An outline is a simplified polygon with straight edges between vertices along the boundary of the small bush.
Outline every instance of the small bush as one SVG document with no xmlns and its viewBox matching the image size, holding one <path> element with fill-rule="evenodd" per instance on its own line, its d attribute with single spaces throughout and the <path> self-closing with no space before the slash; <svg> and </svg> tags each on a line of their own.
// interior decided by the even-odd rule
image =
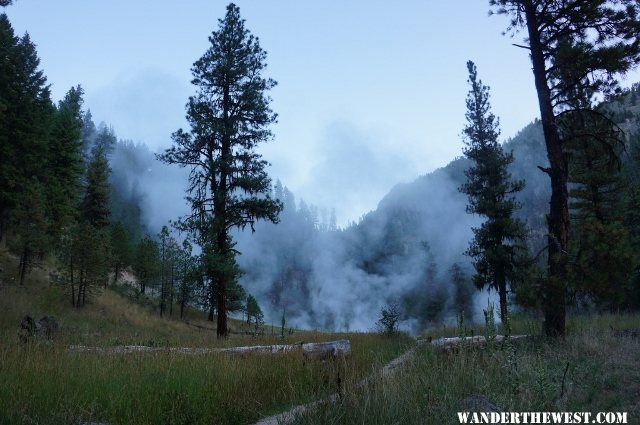
<svg viewBox="0 0 640 425">
<path fill-rule="evenodd" d="M 397 325 L 401 314 L 398 306 L 394 303 L 393 303 L 381 309 L 379 318 L 377 324 L 381 330 L 388 334 L 394 334 L 397 330 Z"/>
</svg>

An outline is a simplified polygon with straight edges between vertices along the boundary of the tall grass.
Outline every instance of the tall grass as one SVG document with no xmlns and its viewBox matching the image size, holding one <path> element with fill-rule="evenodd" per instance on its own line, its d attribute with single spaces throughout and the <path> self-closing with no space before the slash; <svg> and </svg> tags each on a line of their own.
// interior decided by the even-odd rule
<svg viewBox="0 0 640 425">
<path fill-rule="evenodd" d="M 640 423 L 640 345 L 639 339 L 614 337 L 609 328 L 640 327 L 640 316 L 607 316 L 572 318 L 569 323 L 572 333 L 563 340 L 547 340 L 540 337 L 508 347 L 500 345 L 485 349 L 467 347 L 452 353 L 441 353 L 430 347 L 423 350 L 396 375 L 391 379 L 374 381 L 347 394 L 342 403 L 324 406 L 299 418 L 298 424 L 459 424 L 456 412 L 467 410 L 463 402 L 470 395 L 481 394 L 505 411 L 626 411 L 632 423 Z M 449 329 L 449 336 L 456 335 L 456 330 Z"/>
<path fill-rule="evenodd" d="M 297 404 L 312 401 L 344 388 L 344 383 L 362 379 L 413 344 L 413 339 L 403 335 L 390 338 L 381 335 L 360 333 L 336 334 L 298 331 L 281 338 L 278 331 L 259 336 L 233 335 L 225 340 L 217 340 L 212 323 L 204 321 L 202 313 L 191 310 L 188 317 L 190 322 L 210 329 L 193 326 L 174 318 L 162 318 L 147 306 L 136 304 L 127 297 L 108 289 L 100 291 L 88 305 L 80 309 L 73 309 L 64 289 L 49 285 L 45 270 L 36 270 L 29 275 L 23 288 L 11 283 L 0 290 L 0 424 L 74 424 L 95 422 L 113 424 L 233 424 L 249 423 Z M 342 338 L 351 339 L 352 353 L 340 361 L 306 361 L 300 353 L 270 355 L 248 354 L 224 354 L 188 355 L 166 352 L 121 354 L 71 353 L 67 349 L 70 344 L 106 346 L 136 344 L 158 346 L 201 347 L 253 345 L 325 341 Z M 25 344 L 18 338 L 18 325 L 26 313 L 38 320 L 42 315 L 54 315 L 62 327 L 52 341 L 35 338 Z M 11 275 L 13 260 L 4 252 L 0 252 L 0 266 L 3 270 L 2 280 Z M 240 321 L 232 321 L 232 327 L 240 330 L 246 325 Z"/>
<path fill-rule="evenodd" d="M 426 347 L 391 378 L 362 381 L 415 343 L 403 334 L 392 337 L 359 333 L 340 334 L 299 331 L 281 338 L 277 329 L 260 336 L 233 335 L 225 340 L 217 340 L 213 329 L 203 329 L 172 318 L 161 318 L 147 306 L 136 304 L 127 297 L 110 290 L 101 291 L 84 309 L 73 309 L 63 289 L 49 285 L 44 269 L 31 272 L 24 287 L 6 285 L 0 289 L 0 424 L 75 424 L 95 422 L 114 424 L 242 424 L 339 391 L 343 396 L 337 404 L 327 405 L 307 413 L 297 421 L 304 424 L 457 424 L 456 412 L 464 409 L 463 400 L 471 394 L 483 395 L 505 410 L 627 411 L 631 420 L 640 423 L 640 344 L 637 339 L 613 337 L 611 329 L 640 328 L 640 317 L 612 315 L 569 318 L 567 325 L 569 336 L 564 340 L 546 340 L 540 337 L 505 348 L 498 345 L 481 350 L 468 347 L 448 355 Z M 226 354 L 186 355 L 168 352 L 120 354 L 70 353 L 66 348 L 71 344 L 100 345 L 140 345 L 198 347 L 230 346 L 336 340 L 344 337 L 352 340 L 352 355 L 337 362 L 306 361 L 298 352 L 284 355 Z M 17 327 L 25 313 L 37 318 L 52 314 L 61 322 L 61 330 L 52 341 L 37 339 L 23 344 L 18 337 Z M 510 321 L 513 334 L 541 335 L 541 322 L 521 314 Z M 467 326 L 463 329 L 437 328 L 423 334 L 422 338 L 485 334 L 483 326 Z M 0 252 L 3 283 L 8 283 L 13 260 Z M 213 328 L 199 312 L 191 310 L 188 317 L 193 324 Z M 236 320 L 231 326 L 241 330 L 246 325 Z"/>
<path fill-rule="evenodd" d="M 361 379 L 403 350 L 411 342 L 407 337 L 388 338 L 375 335 L 349 334 L 354 351 L 345 359 L 334 361 L 305 361 L 300 353 L 280 355 L 234 354 L 184 355 L 167 352 L 112 355 L 89 353 L 70 353 L 60 344 L 37 341 L 21 345 L 3 345 L 0 350 L 0 424 L 20 423 L 67 424 L 76 422 L 103 421 L 112 424 L 175 424 L 216 423 L 225 424 L 248 423 L 262 416 L 275 413 L 294 404 L 311 401 L 337 391 L 341 381 L 350 382 Z"/>
</svg>

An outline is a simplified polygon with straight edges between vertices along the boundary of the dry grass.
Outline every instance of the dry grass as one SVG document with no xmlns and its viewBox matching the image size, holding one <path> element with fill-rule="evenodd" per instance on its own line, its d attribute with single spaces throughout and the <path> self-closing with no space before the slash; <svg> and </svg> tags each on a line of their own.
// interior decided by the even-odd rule
<svg viewBox="0 0 640 425">
<path fill-rule="evenodd" d="M 473 394 L 481 394 L 503 409 L 509 411 L 627 411 L 631 423 L 640 423 L 640 341 L 636 338 L 622 338 L 614 336 L 609 328 L 640 328 L 640 317 L 636 315 L 605 315 L 570 319 L 571 334 L 564 340 L 547 340 L 540 337 L 525 343 L 504 347 L 497 346 L 482 350 L 469 348 L 454 353 L 444 354 L 429 348 L 424 350 L 397 375 L 389 380 L 379 380 L 366 388 L 358 389 L 348 394 L 343 403 L 326 407 L 299 419 L 298 423 L 305 424 L 458 424 L 456 412 L 464 410 L 463 400 Z M 449 329 L 449 335 L 456 335 L 456 329 Z"/>
<path fill-rule="evenodd" d="M 278 330 L 258 337 L 234 335 L 225 340 L 216 339 L 214 330 L 203 330 L 175 319 L 161 318 L 149 308 L 134 303 L 111 290 L 103 290 L 84 308 L 74 310 L 64 290 L 47 284 L 47 275 L 42 270 L 31 273 L 24 287 L 10 286 L 0 291 L 0 420 L 1 424 L 74 424 L 94 421 L 115 424 L 229 424 L 249 423 L 297 404 L 311 401 L 337 391 L 339 383 L 354 382 L 370 374 L 415 342 L 403 334 L 392 338 L 374 334 L 335 334 L 315 332 L 295 332 L 280 339 Z M 345 360 L 334 362 L 308 362 L 298 353 L 283 355 L 229 354 L 182 355 L 168 352 L 113 355 L 67 352 L 69 344 L 104 345 L 138 344 L 160 346 L 210 347 L 324 341 L 348 337 L 352 344 L 352 353 Z M 55 316 L 61 324 L 61 330 L 52 341 L 35 339 L 24 344 L 18 337 L 18 325 L 26 313 L 37 319 L 45 314 Z M 214 325 L 203 320 L 202 312 L 189 311 L 189 321 L 214 329 Z M 0 252 L 0 264 L 5 261 L 8 267 L 1 266 L 8 275 L 13 259 Z M 232 326 L 238 330 L 246 325 L 240 321 L 233 321 Z"/>
<path fill-rule="evenodd" d="M 37 270 L 28 277 L 25 287 L 8 286 L 0 291 L 0 424 L 70 424 L 94 421 L 119 424 L 242 424 L 333 393 L 340 388 L 345 397 L 337 405 L 325 406 L 300 418 L 299 423 L 322 424 L 458 424 L 455 412 L 462 410 L 462 400 L 472 394 L 483 394 L 504 410 L 527 411 L 627 411 L 632 423 L 640 423 L 640 344 L 639 339 L 614 337 L 610 329 L 640 328 L 640 316 L 611 315 L 571 318 L 567 323 L 569 335 L 565 340 L 536 339 L 520 345 L 463 350 L 447 355 L 426 348 L 390 379 L 372 379 L 363 387 L 357 383 L 412 345 L 414 340 L 402 335 L 390 339 L 377 334 L 300 332 L 279 339 L 278 330 L 258 337 L 235 335 L 224 341 L 216 340 L 213 330 L 203 330 L 174 319 L 160 318 L 153 310 L 134 303 L 110 290 L 102 291 L 82 310 L 73 309 L 63 290 L 47 285 L 45 271 Z M 133 344 L 204 347 L 323 341 L 348 337 L 352 343 L 352 355 L 342 362 L 305 362 L 299 354 L 277 355 L 241 355 L 213 354 L 188 356 L 165 352 L 112 355 L 67 352 L 68 344 L 103 345 Z M 17 338 L 17 327 L 24 314 L 57 316 L 63 328 L 53 341 L 38 340 L 23 344 Z M 513 322 L 514 333 L 540 334 L 540 321 L 518 316 Z M 1 279 L 10 277 L 13 259 L 0 251 Z M 429 331 L 423 337 L 456 336 L 462 331 L 445 327 Z M 213 329 L 200 312 L 189 311 L 190 322 Z M 465 333 L 484 334 L 483 327 L 474 327 Z M 236 320 L 231 326 L 241 330 L 244 324 Z"/>
</svg>

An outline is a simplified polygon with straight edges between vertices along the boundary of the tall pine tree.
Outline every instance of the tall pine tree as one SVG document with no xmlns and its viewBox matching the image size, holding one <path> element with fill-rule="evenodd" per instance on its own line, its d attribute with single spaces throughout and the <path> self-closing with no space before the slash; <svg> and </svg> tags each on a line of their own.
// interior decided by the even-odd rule
<svg viewBox="0 0 640 425">
<path fill-rule="evenodd" d="M 479 215 L 485 219 L 481 226 L 473 229 L 474 237 L 466 254 L 472 257 L 475 270 L 473 281 L 478 288 L 490 287 L 498 292 L 500 301 L 500 312 L 503 323 L 508 317 L 508 285 L 516 280 L 526 252 L 524 241 L 525 231 L 523 223 L 518 219 L 513 217 L 513 213 L 519 206 L 515 199 L 515 194 L 524 188 L 524 181 L 512 181 L 507 167 L 513 162 L 513 154 L 504 152 L 498 141 L 499 133 L 498 120 L 491 111 L 489 100 L 489 88 L 478 79 L 476 66 L 470 60 L 467 64 L 470 88 L 466 101 L 467 110 L 466 115 L 467 124 L 463 130 L 466 147 L 463 151 L 466 157 L 472 161 L 472 166 L 464 172 L 468 180 L 459 190 L 469 196 L 468 212 Z"/>
<path fill-rule="evenodd" d="M 559 114 L 572 108 L 573 94 L 608 92 L 616 86 L 616 76 L 623 74 L 633 67 L 640 58 L 640 22 L 637 17 L 639 12 L 636 0 L 489 0 L 492 12 L 509 15 L 510 19 L 509 31 L 516 32 L 522 29 L 526 31 L 526 44 L 521 46 L 529 52 L 538 100 L 547 154 L 550 164 L 548 168 L 539 167 L 550 177 L 551 195 L 548 222 L 548 277 L 545 281 L 543 291 L 543 304 L 546 334 L 552 336 L 565 334 L 568 250 L 569 250 L 568 159 L 558 121 Z M 571 67 L 571 73 L 562 73 L 562 67 Z"/>
<path fill-rule="evenodd" d="M 188 199 L 191 205 L 191 214 L 181 220 L 182 227 L 193 232 L 197 243 L 203 247 L 207 261 L 205 265 L 206 272 L 216 287 L 217 321 L 217 336 L 228 335 L 227 314 L 228 288 L 236 276 L 234 244 L 229 233 L 232 228 L 252 227 L 257 219 L 265 219 L 275 222 L 282 205 L 270 197 L 271 182 L 265 170 L 267 164 L 255 150 L 258 144 L 273 138 L 269 126 L 276 121 L 276 116 L 269 107 L 270 99 L 265 93 L 277 83 L 262 76 L 265 66 L 266 52 L 261 48 L 257 38 L 246 29 L 238 7 L 232 3 L 227 6 L 226 16 L 219 21 L 219 28 L 209 36 L 210 47 L 192 68 L 193 83 L 198 89 L 196 95 L 190 98 L 187 108 L 187 116 L 192 132 L 180 130 L 173 134 L 174 146 L 159 157 L 167 163 L 190 167 Z"/>
</svg>

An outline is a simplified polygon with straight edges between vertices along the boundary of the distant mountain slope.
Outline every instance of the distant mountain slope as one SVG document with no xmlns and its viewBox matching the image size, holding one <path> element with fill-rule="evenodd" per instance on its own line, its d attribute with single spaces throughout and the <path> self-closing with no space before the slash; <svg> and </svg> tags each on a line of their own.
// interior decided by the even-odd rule
<svg viewBox="0 0 640 425">
<path fill-rule="evenodd" d="M 457 190 L 465 180 L 464 170 L 470 165 L 466 158 L 456 158 L 446 166 L 419 177 L 411 183 L 398 184 L 380 201 L 376 209 L 362 217 L 358 223 L 340 231 L 328 231 L 319 226 L 314 229 L 314 219 L 300 209 L 295 213 L 304 218 L 297 223 L 285 214 L 279 225 L 260 224 L 255 235 L 239 235 L 238 249 L 244 254 L 237 258 L 245 274 L 240 281 L 252 293 L 257 294 L 269 317 L 276 318 L 286 314 L 288 322 L 302 326 L 330 329 L 367 329 L 373 327 L 382 306 L 395 301 L 405 306 L 406 327 L 444 320 L 453 316 L 453 288 L 449 270 L 454 263 L 461 265 L 469 280 L 473 271 L 464 253 L 472 236 L 472 227 L 479 225 L 481 219 L 466 212 L 467 198 Z M 513 179 L 525 179 L 526 187 L 516 197 L 523 206 L 516 214 L 524 220 L 530 230 L 529 244 L 531 252 L 536 252 L 545 245 L 546 226 L 545 222 L 550 194 L 548 177 L 538 167 L 548 166 L 541 124 L 535 120 L 502 146 L 513 153 L 514 161 L 510 168 Z M 629 135 L 638 131 L 640 110 L 638 87 L 633 91 L 606 105 L 607 110 Z M 476 295 L 475 304 L 476 320 L 481 320 L 482 308 L 486 306 L 486 294 Z M 288 208 L 290 215 L 296 206 Z"/>
<path fill-rule="evenodd" d="M 422 238 L 431 244 L 439 261 L 446 264 L 455 261 L 465 261 L 462 255 L 471 236 L 470 227 L 479 224 L 479 219 L 466 213 L 467 198 L 457 190 L 467 180 L 463 172 L 471 165 L 466 158 L 460 157 L 455 159 L 446 166 L 418 178 L 412 182 L 397 185 L 381 200 L 376 210 L 368 214 L 356 227 L 363 232 L 368 232 L 367 227 L 374 225 L 378 227 L 398 210 L 413 211 L 419 216 L 419 225 L 415 228 L 407 229 L 405 237 L 414 240 Z M 503 144 L 504 149 L 514 153 L 514 162 L 510 169 L 513 179 L 524 179 L 526 183 L 525 189 L 517 196 L 522 205 L 522 209 L 517 213 L 532 230 L 534 237 L 544 232 L 544 218 L 550 193 L 547 176 L 536 167 L 548 165 L 540 123 L 535 122 L 528 125 L 513 138 Z"/>
</svg>

